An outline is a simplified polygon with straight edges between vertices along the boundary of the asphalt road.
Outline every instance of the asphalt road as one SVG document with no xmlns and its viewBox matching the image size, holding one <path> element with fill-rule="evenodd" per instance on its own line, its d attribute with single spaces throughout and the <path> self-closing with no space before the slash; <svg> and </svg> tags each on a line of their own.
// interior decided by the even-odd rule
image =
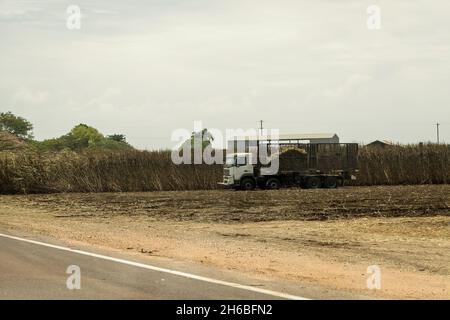
<svg viewBox="0 0 450 320">
<path fill-rule="evenodd" d="M 252 291 L 235 284 L 228 285 L 188 276 L 173 274 L 167 272 L 148 269 L 142 266 L 129 265 L 120 261 L 109 260 L 101 257 L 92 256 L 81 253 L 39 244 L 26 242 L 18 239 L 12 239 L 0 234 L 0 299 L 279 299 L 284 297 Z M 67 278 L 72 275 L 66 273 L 67 268 L 72 265 L 79 266 L 81 273 L 81 289 L 69 290 L 66 284 Z"/>
</svg>

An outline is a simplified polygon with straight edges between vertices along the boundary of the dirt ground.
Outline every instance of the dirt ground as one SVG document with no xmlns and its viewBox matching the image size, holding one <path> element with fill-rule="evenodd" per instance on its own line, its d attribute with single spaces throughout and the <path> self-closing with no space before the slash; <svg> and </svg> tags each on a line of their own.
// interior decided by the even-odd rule
<svg viewBox="0 0 450 320">
<path fill-rule="evenodd" d="M 165 257 L 209 265 L 226 270 L 236 270 L 266 279 L 294 280 L 321 286 L 327 288 L 382 298 L 417 299 L 421 298 L 450 299 L 450 185 L 431 186 L 351 187 L 328 190 L 309 190 L 295 189 L 241 192 L 227 190 L 137 193 L 67 194 L 13 196 L 0 196 L 0 229 L 19 230 L 54 237 L 71 242 L 115 249 L 143 256 Z M 371 264 L 381 267 L 382 285 L 381 290 L 369 290 L 366 285 L 367 269 Z"/>
</svg>

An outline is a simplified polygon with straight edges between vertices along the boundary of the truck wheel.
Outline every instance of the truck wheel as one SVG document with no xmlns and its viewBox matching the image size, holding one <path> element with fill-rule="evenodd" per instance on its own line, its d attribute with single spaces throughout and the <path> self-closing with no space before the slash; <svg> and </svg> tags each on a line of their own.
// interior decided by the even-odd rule
<svg viewBox="0 0 450 320">
<path fill-rule="evenodd" d="M 316 189 L 320 187 L 321 185 L 321 179 L 319 177 L 315 176 L 310 176 L 312 177 L 308 177 L 306 181 L 306 188 L 309 189 Z"/>
<path fill-rule="evenodd" d="M 338 184 L 338 179 L 336 177 L 330 176 L 328 177 L 326 177 L 324 181 L 324 187 L 327 188 L 337 188 Z"/>
<path fill-rule="evenodd" d="M 255 181 L 253 179 L 249 178 L 244 178 L 241 182 L 241 189 L 244 190 L 254 190 L 255 188 Z"/>
<path fill-rule="evenodd" d="M 276 178 L 272 178 L 268 180 L 266 184 L 266 188 L 269 189 L 279 189 L 281 184 L 279 180 Z"/>
</svg>

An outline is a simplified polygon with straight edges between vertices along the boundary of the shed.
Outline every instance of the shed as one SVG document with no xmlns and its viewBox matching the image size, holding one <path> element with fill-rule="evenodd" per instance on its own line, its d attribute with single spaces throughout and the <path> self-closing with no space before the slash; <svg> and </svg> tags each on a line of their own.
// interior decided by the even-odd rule
<svg viewBox="0 0 450 320">
<path fill-rule="evenodd" d="M 376 140 L 366 145 L 368 147 L 386 148 L 387 147 L 392 146 L 395 144 L 391 141 L 385 140 Z"/>
</svg>

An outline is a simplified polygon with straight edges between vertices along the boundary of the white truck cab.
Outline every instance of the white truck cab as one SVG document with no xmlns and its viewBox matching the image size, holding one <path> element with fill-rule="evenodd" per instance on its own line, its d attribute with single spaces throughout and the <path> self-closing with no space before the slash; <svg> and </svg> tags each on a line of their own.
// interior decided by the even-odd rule
<svg viewBox="0 0 450 320">
<path fill-rule="evenodd" d="M 226 161 L 224 167 L 224 172 L 222 185 L 232 187 L 236 187 L 240 186 L 242 178 L 246 176 L 253 177 L 254 175 L 254 166 L 252 163 L 252 153 L 233 153 L 226 156 Z"/>
</svg>

